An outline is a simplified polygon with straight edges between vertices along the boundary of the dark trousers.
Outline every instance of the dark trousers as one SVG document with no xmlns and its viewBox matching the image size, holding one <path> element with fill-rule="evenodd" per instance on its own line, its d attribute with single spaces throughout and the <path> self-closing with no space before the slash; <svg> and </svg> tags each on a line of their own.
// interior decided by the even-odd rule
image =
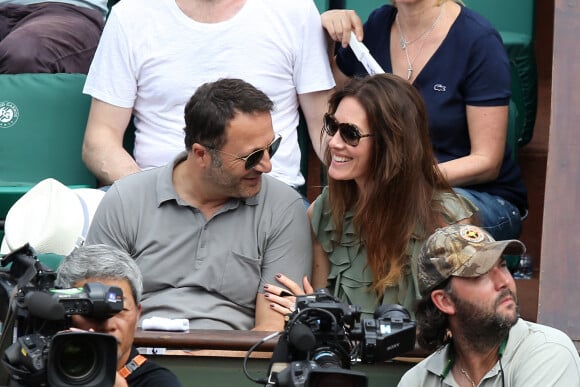
<svg viewBox="0 0 580 387">
<path fill-rule="evenodd" d="M 49 3 L 25 5 L 16 5 L 12 4 L 0 7 L 0 73 L 6 74 L 27 73 L 87 73 L 98 43 L 104 24 L 104 19 L 101 12 L 87 8 L 61 3 Z"/>
</svg>

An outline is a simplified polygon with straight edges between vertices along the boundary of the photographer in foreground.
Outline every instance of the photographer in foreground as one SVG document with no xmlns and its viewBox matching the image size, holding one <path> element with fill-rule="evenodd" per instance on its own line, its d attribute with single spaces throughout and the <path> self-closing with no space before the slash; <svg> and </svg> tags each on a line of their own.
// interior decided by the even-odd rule
<svg viewBox="0 0 580 387">
<path fill-rule="evenodd" d="M 519 387 L 580 386 L 580 359 L 572 341 L 562 332 L 553 328 L 525 321 L 519 317 L 515 284 L 502 254 L 524 254 L 525 246 L 518 240 L 495 241 L 488 233 L 477 227 L 468 225 L 456 225 L 437 230 L 426 242 L 419 257 L 418 278 L 419 290 L 423 297 L 416 309 L 419 345 L 429 351 L 438 350 L 407 372 L 400 381 L 399 386 L 454 386 Z"/>
<path fill-rule="evenodd" d="M 118 343 L 117 374 L 114 387 L 160 386 L 169 387 L 178 387 L 182 385 L 172 372 L 155 364 L 139 354 L 133 346 L 133 339 L 141 311 L 140 301 L 142 293 L 142 276 L 134 260 L 125 253 L 115 248 L 104 245 L 83 246 L 75 250 L 63 260 L 58 269 L 57 274 L 56 286 L 63 288 L 80 287 L 89 282 L 99 282 L 104 284 L 121 288 L 124 296 L 123 310 L 112 317 L 102 321 L 92 319 L 77 315 L 71 317 L 73 327 L 81 329 L 110 334 L 116 338 Z"/>
</svg>

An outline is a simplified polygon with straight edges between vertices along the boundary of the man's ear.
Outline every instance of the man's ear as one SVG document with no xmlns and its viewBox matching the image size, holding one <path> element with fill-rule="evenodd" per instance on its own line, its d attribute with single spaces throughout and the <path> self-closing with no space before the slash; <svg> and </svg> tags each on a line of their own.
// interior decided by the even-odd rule
<svg viewBox="0 0 580 387">
<path fill-rule="evenodd" d="M 140 304 L 138 304 L 137 309 L 137 323 L 140 320 L 142 312 L 142 305 Z"/>
<path fill-rule="evenodd" d="M 211 162 L 211 155 L 207 148 L 200 144 L 194 143 L 190 151 L 190 156 L 196 164 L 203 166 L 208 166 Z"/>
<path fill-rule="evenodd" d="M 451 315 L 455 314 L 455 305 L 453 301 L 448 293 L 442 289 L 438 289 L 431 292 L 431 299 L 435 306 L 442 312 L 446 314 Z"/>
</svg>

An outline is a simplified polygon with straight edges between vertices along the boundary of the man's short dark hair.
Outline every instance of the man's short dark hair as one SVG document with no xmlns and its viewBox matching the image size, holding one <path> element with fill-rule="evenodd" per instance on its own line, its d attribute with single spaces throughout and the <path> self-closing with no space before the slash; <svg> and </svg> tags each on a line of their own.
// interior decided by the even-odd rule
<svg viewBox="0 0 580 387">
<path fill-rule="evenodd" d="M 198 88 L 185 107 L 185 145 L 187 150 L 191 150 L 193 144 L 196 143 L 219 150 L 226 143 L 225 129 L 228 122 L 234 118 L 237 113 L 270 113 L 273 108 L 273 103 L 266 94 L 256 88 L 252 85 L 240 79 L 221 79 L 217 81 L 203 84 Z"/>
</svg>

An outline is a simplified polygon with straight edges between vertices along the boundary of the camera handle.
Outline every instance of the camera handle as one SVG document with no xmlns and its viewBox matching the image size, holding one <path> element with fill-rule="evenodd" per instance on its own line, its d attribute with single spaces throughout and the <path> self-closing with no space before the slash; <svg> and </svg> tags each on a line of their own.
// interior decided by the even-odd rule
<svg viewBox="0 0 580 387">
<path fill-rule="evenodd" d="M 2 323 L 2 333 L 0 337 L 0 356 L 4 356 L 5 353 L 8 347 L 13 344 L 13 335 L 17 313 L 13 308 L 17 308 L 14 302 L 14 298 L 17 291 L 17 287 L 14 287 L 10 296 L 10 301 L 7 314 Z M 5 367 L 0 366 L 0 386 L 12 386 L 14 381 L 13 380 Z"/>
<path fill-rule="evenodd" d="M 41 272 L 45 269 L 42 264 L 38 261 L 34 255 L 34 250 L 27 244 L 6 256 L 2 260 L 2 266 L 6 266 L 8 263 L 12 263 L 10 270 L 12 276 L 17 275 L 18 280 L 16 285 L 11 291 L 7 313 L 2 324 L 2 333 L 0 337 L 0 356 L 4 356 L 7 349 L 14 341 L 14 331 L 19 305 L 15 300 L 16 294 Z M 12 379 L 6 367 L 0 367 L 0 386 L 12 386 L 20 384 Z"/>
</svg>

